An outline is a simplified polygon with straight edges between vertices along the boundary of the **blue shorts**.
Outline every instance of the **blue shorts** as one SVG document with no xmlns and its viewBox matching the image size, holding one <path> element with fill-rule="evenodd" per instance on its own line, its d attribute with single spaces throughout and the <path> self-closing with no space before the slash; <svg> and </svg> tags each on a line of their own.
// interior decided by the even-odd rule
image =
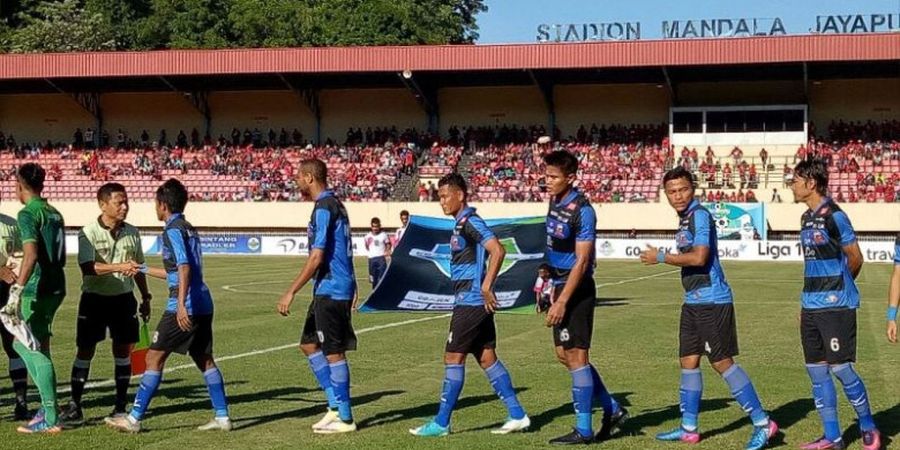
<svg viewBox="0 0 900 450">
<path fill-rule="evenodd" d="M 387 261 L 385 257 L 379 257 L 375 258 L 369 258 L 368 260 L 369 280 L 373 287 L 374 288 L 378 283 L 381 279 L 386 271 L 387 265 Z"/>
</svg>

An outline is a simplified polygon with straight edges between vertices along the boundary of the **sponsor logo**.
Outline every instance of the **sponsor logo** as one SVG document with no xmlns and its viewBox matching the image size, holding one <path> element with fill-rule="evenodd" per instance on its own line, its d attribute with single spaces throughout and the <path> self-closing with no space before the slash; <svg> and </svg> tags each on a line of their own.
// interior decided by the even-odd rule
<svg viewBox="0 0 900 450">
<path fill-rule="evenodd" d="M 451 275 L 451 244 L 437 244 L 430 250 L 419 249 L 415 248 L 410 250 L 409 255 L 413 257 L 433 262 L 441 272 L 450 279 Z M 517 262 L 527 260 L 540 260 L 544 257 L 543 253 L 534 253 L 530 254 L 522 253 L 515 239 L 513 237 L 500 239 L 501 244 L 507 252 L 506 257 L 501 266 L 500 275 L 504 274 L 514 266 Z"/>
<path fill-rule="evenodd" d="M 293 253 L 295 249 L 297 249 L 298 245 L 297 241 L 292 238 L 286 238 L 281 240 L 277 244 L 277 246 L 280 247 L 285 254 Z"/>
<path fill-rule="evenodd" d="M 606 256 L 610 256 L 614 253 L 614 249 L 612 245 L 609 241 L 605 241 L 598 246 L 598 250 L 600 254 Z"/>
<path fill-rule="evenodd" d="M 248 239 L 247 243 L 248 249 L 254 252 L 258 251 L 261 247 L 261 243 L 259 238 L 255 237 L 252 237 Z"/>
<path fill-rule="evenodd" d="M 571 203 L 569 203 L 566 208 L 568 210 L 574 210 L 577 208 L 577 204 L 573 202 Z"/>
</svg>

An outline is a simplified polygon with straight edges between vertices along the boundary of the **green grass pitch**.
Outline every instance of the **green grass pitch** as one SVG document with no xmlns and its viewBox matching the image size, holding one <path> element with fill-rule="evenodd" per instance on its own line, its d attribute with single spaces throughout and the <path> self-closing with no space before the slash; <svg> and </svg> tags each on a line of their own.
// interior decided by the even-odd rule
<svg viewBox="0 0 900 450">
<path fill-rule="evenodd" d="M 451 437 L 428 440 L 411 436 L 407 431 L 436 413 L 442 377 L 442 354 L 449 319 L 441 315 L 411 314 L 362 314 L 353 319 L 360 341 L 359 350 L 350 354 L 354 411 L 360 430 L 353 435 L 315 436 L 309 427 L 324 413 L 324 398 L 296 345 L 310 297 L 309 287 L 299 294 L 289 319 L 275 314 L 276 300 L 298 271 L 303 259 L 280 257 L 206 257 L 205 275 L 216 301 L 215 350 L 223 372 L 236 430 L 228 434 L 193 431 L 212 416 L 203 378 L 186 357 L 173 356 L 159 392 L 144 423 L 145 433 L 125 436 L 103 426 L 102 419 L 112 408 L 113 390 L 111 385 L 86 390 L 85 399 L 87 425 L 55 436 L 17 436 L 11 416 L 11 393 L 4 357 L 0 362 L 0 447 L 10 449 L 149 449 L 402 448 L 509 449 L 547 447 L 546 441 L 568 431 L 574 420 L 571 409 L 569 376 L 553 357 L 551 334 L 537 315 L 500 315 L 497 320 L 499 338 L 498 353 L 510 371 L 521 401 L 534 422 L 530 432 L 506 436 L 492 436 L 488 429 L 501 425 L 506 411 L 476 364 L 470 358 L 465 388 L 453 417 Z M 650 449 L 680 447 L 655 443 L 653 435 L 678 424 L 677 326 L 682 295 L 677 272 L 670 267 L 644 267 L 635 261 L 601 261 L 595 274 L 599 286 L 592 359 L 615 394 L 630 410 L 632 417 L 621 434 L 599 447 L 614 449 Z M 785 431 L 774 443 L 788 449 L 820 435 L 820 424 L 812 402 L 799 343 L 798 318 L 802 263 L 726 263 L 725 268 L 735 292 L 742 364 L 752 378 L 764 404 Z M 859 314 L 858 369 L 867 385 L 877 423 L 888 438 L 900 434 L 900 347 L 889 345 L 884 337 L 884 313 L 890 265 L 866 264 L 859 279 L 864 304 Z M 726 385 L 704 362 L 705 389 L 700 421 L 704 439 L 697 449 L 742 449 L 750 432 L 750 423 L 731 397 Z M 70 294 L 55 319 L 53 350 L 60 390 L 66 391 L 75 348 L 74 335 L 79 282 L 74 263 L 69 266 Z M 91 382 L 107 381 L 114 375 L 108 341 L 100 345 L 91 371 Z M 853 410 L 839 391 L 840 418 L 852 448 L 860 446 Z M 151 282 L 156 297 L 152 325 L 159 318 L 165 295 L 163 283 Z M 365 260 L 356 259 L 357 275 L 365 276 Z M 36 390 L 32 388 L 31 407 L 37 407 Z M 60 402 L 68 401 L 68 393 L 61 393 Z M 136 378 L 129 393 L 132 398 L 137 384 Z"/>
</svg>

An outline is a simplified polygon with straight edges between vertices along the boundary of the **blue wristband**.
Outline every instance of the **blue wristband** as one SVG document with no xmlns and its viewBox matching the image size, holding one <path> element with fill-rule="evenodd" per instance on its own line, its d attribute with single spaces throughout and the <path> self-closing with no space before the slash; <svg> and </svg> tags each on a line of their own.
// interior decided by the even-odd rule
<svg viewBox="0 0 900 450">
<path fill-rule="evenodd" d="M 656 259 L 658 263 L 663 264 L 665 263 L 665 260 L 666 252 L 662 250 L 659 250 L 657 253 L 657 257 Z"/>
<path fill-rule="evenodd" d="M 895 321 L 897 320 L 898 312 L 898 307 L 896 306 L 890 306 L 887 311 L 887 320 L 890 321 Z"/>
</svg>

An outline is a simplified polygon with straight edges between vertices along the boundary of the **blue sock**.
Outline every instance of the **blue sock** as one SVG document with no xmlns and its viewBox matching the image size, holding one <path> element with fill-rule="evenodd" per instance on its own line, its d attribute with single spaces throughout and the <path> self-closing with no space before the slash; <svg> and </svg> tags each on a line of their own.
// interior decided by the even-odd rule
<svg viewBox="0 0 900 450">
<path fill-rule="evenodd" d="M 592 365 L 590 365 L 592 375 L 594 383 L 594 396 L 599 402 L 606 416 L 607 415 L 614 413 L 619 410 L 620 406 L 611 395 L 603 382 L 602 378 L 596 368 Z"/>
<path fill-rule="evenodd" d="M 680 408 L 682 415 L 682 426 L 685 430 L 693 432 L 698 429 L 698 419 L 703 387 L 702 378 L 702 374 L 699 368 L 697 369 L 681 369 L 680 396 Z"/>
<path fill-rule="evenodd" d="M 846 397 L 854 408 L 858 416 L 860 427 L 862 431 L 869 431 L 876 428 L 872 415 L 865 386 L 863 382 L 854 369 L 853 365 L 848 363 L 830 367 L 832 371 L 842 383 Z"/>
<path fill-rule="evenodd" d="M 465 375 L 465 366 L 460 364 L 447 364 L 445 367 L 445 376 L 442 388 L 441 399 L 438 413 L 434 420 L 438 425 L 448 428 L 452 412 L 463 388 Z"/>
<path fill-rule="evenodd" d="M 138 391 L 137 391 L 130 415 L 136 420 L 142 420 L 149 406 L 150 402 L 155 394 L 161 382 L 161 373 L 158 371 L 147 370 L 142 376 Z"/>
<path fill-rule="evenodd" d="M 812 391 L 816 408 L 822 421 L 826 439 L 833 441 L 841 440 L 841 432 L 838 419 L 836 390 L 827 364 L 807 364 L 807 370 L 812 382 Z"/>
<path fill-rule="evenodd" d="M 570 371 L 572 378 L 572 394 L 574 407 L 576 418 L 576 430 L 584 436 L 593 436 L 592 423 L 592 404 L 594 388 L 594 381 L 591 372 L 590 366 L 586 365 L 574 370 Z"/>
<path fill-rule="evenodd" d="M 733 396 L 743 410 L 748 413 L 754 425 L 758 427 L 764 426 L 768 424 L 768 415 L 763 408 L 753 385 L 747 374 L 739 365 L 735 363 L 727 370 L 722 375 L 729 387 Z"/>
<path fill-rule="evenodd" d="M 227 399 L 225 394 L 223 376 L 217 367 L 213 367 L 203 373 L 207 386 L 213 408 L 215 412 L 215 418 L 228 417 L 228 406 Z"/>
<path fill-rule="evenodd" d="M 308 359 L 309 365 L 317 380 L 321 389 L 325 392 L 327 399 L 329 410 L 336 410 L 338 407 L 334 394 L 334 390 L 331 383 L 331 379 L 330 368 L 322 350 L 312 354 L 308 355 Z"/>
<path fill-rule="evenodd" d="M 338 409 L 339 416 L 342 421 L 349 423 L 353 421 L 350 394 L 350 376 L 348 364 L 346 360 L 342 360 L 335 363 L 329 363 L 331 378 L 331 383 L 334 389 L 334 394 Z"/>
<path fill-rule="evenodd" d="M 491 384 L 499 398 L 506 404 L 509 415 L 512 419 L 519 420 L 525 416 L 525 412 L 518 400 L 512 384 L 511 378 L 507 370 L 501 361 L 497 360 L 495 364 L 484 370 Z"/>
</svg>

